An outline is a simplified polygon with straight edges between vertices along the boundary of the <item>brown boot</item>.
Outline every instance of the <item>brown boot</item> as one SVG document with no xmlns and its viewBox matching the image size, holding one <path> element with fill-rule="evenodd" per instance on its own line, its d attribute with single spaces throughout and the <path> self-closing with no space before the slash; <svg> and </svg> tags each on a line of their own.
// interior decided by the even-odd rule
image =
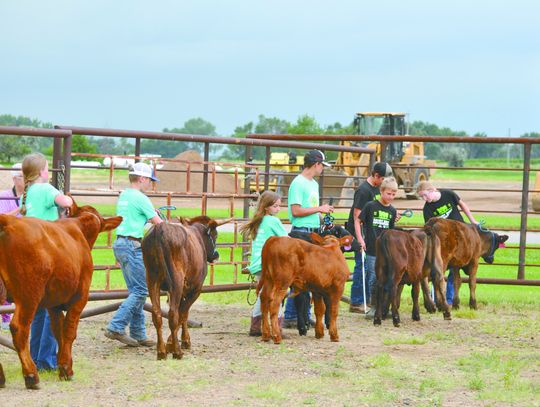
<svg viewBox="0 0 540 407">
<path fill-rule="evenodd" d="M 256 317 L 251 317 L 251 323 L 250 327 L 249 336 L 252 336 L 257 337 L 262 335 L 261 328 L 262 319 L 261 315 Z"/>
</svg>

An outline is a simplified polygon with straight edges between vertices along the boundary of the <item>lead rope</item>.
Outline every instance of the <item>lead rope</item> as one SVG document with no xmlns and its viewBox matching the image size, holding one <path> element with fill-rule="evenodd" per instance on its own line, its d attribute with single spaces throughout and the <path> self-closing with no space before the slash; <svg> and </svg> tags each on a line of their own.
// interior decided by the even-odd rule
<svg viewBox="0 0 540 407">
<path fill-rule="evenodd" d="M 248 305 L 253 306 L 255 305 L 257 299 L 257 295 L 255 295 L 255 299 L 251 302 L 250 299 L 250 295 L 252 291 L 255 286 L 256 280 L 253 274 L 250 273 L 248 277 L 248 278 L 250 281 L 250 286 L 247 293 L 246 300 L 248 304 Z"/>
</svg>

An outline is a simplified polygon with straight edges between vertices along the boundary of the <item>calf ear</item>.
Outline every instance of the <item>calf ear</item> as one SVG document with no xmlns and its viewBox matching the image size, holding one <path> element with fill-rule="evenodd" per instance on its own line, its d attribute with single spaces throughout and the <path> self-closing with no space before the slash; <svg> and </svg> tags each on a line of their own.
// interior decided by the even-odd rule
<svg viewBox="0 0 540 407">
<path fill-rule="evenodd" d="M 69 207 L 69 216 L 72 217 L 76 216 L 78 214 L 79 210 L 79 208 L 74 199 L 71 195 L 70 193 L 65 194 L 70 197 L 72 199 L 73 203 L 71 207 Z"/>
<path fill-rule="evenodd" d="M 108 231 L 112 230 L 119 226 L 123 219 L 120 215 L 115 217 L 105 218 L 102 224 L 101 232 Z"/>
<path fill-rule="evenodd" d="M 310 233 L 310 237 L 311 237 L 313 243 L 315 244 L 322 245 L 324 241 L 324 240 L 321 236 L 316 233 L 312 233 L 314 232 Z"/>
</svg>

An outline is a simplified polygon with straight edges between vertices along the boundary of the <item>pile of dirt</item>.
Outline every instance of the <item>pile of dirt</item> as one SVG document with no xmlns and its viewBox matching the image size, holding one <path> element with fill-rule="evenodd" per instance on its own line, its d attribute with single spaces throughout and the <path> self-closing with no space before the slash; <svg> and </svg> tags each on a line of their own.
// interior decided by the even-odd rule
<svg viewBox="0 0 540 407">
<path fill-rule="evenodd" d="M 177 155 L 174 159 L 175 161 L 166 161 L 163 168 L 159 170 L 157 175 L 160 181 L 156 186 L 156 189 L 161 192 L 172 192 L 183 193 L 187 192 L 187 178 L 188 174 L 186 173 L 188 162 L 190 166 L 189 183 L 189 192 L 194 193 L 201 193 L 203 190 L 203 158 L 198 152 L 191 150 L 187 150 Z M 224 193 L 234 193 L 235 189 L 235 180 L 233 175 L 225 174 L 216 174 L 214 191 L 212 188 L 212 172 L 216 166 L 209 163 L 208 170 L 209 171 L 207 192 Z M 181 172 L 168 172 L 170 171 L 183 171 Z"/>
</svg>

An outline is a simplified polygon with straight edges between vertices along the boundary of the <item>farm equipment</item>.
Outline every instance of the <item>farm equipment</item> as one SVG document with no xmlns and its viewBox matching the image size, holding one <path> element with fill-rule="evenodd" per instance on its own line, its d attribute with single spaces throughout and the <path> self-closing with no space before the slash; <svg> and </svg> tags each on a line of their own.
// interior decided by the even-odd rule
<svg viewBox="0 0 540 407">
<path fill-rule="evenodd" d="M 370 143 L 365 146 L 376 149 L 376 161 L 387 161 L 392 167 L 398 185 L 402 186 L 408 199 L 415 199 L 414 186 L 421 181 L 428 180 L 430 176 L 430 166 L 434 166 L 434 162 L 425 160 L 423 142 L 390 141 L 381 143 Z M 387 136 L 400 135 L 407 135 L 408 132 L 405 113 L 379 112 L 362 112 L 356 114 L 353 123 L 356 135 L 383 135 Z M 356 179 L 360 177 L 367 177 L 370 160 L 369 154 L 339 153 L 336 164 L 341 165 L 345 172 Z M 340 144 L 352 146 L 357 144 L 345 140 Z"/>
</svg>

